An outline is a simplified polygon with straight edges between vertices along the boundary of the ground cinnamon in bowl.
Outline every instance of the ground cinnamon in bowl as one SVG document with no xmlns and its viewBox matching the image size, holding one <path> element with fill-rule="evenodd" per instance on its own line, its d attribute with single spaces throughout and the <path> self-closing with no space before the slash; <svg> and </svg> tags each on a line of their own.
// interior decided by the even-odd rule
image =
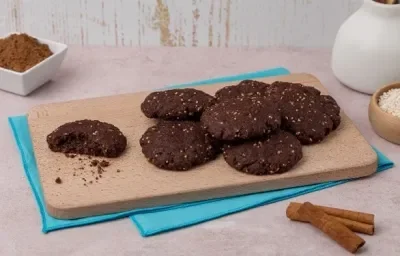
<svg viewBox="0 0 400 256">
<path fill-rule="evenodd" d="M 48 45 L 40 43 L 37 39 L 26 34 L 22 33 L 23 34 L 13 34 L 5 38 L 0 39 L 0 67 L 3 68 L 18 72 L 24 72 L 29 69 L 51 56 L 53 54 Z"/>
</svg>

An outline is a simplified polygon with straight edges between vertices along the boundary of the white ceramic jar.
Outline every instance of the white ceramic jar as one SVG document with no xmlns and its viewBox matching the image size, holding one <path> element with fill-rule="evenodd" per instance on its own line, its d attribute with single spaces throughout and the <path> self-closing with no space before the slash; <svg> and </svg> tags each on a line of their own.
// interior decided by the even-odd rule
<svg viewBox="0 0 400 256">
<path fill-rule="evenodd" d="M 332 70 L 337 79 L 345 85 L 353 89 L 364 93 L 371 94 L 383 85 L 400 81 L 400 4 L 394 5 L 383 4 L 370 0 L 364 0 L 363 5 L 341 25 L 335 40 L 332 53 Z"/>
</svg>

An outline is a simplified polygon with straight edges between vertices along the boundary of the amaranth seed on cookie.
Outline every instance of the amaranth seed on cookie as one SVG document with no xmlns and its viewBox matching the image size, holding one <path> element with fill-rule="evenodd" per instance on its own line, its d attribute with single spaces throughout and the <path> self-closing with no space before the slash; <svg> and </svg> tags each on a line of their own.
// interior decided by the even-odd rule
<svg viewBox="0 0 400 256">
<path fill-rule="evenodd" d="M 182 121 L 163 121 L 158 123 L 158 124 L 147 129 L 140 139 L 140 145 L 142 148 L 142 152 L 149 162 L 162 169 L 182 171 L 188 170 L 195 166 L 203 164 L 211 160 L 215 159 L 219 151 L 214 141 L 211 137 L 201 126 L 200 122 Z"/>
<path fill-rule="evenodd" d="M 246 97 L 242 98 L 234 98 L 221 101 L 206 109 L 201 118 L 201 121 L 206 130 L 216 139 L 226 141 L 235 141 L 255 138 L 263 136 L 276 130 L 280 127 L 281 121 L 280 114 L 275 103 L 262 97 Z"/>
<path fill-rule="evenodd" d="M 293 168 L 303 157 L 302 146 L 295 136 L 285 131 L 279 131 L 262 139 L 258 140 L 247 141 L 242 144 L 230 145 L 228 144 L 223 146 L 223 155 L 226 162 L 232 167 L 239 171 L 254 175 L 266 175 L 282 173 L 286 172 Z"/>
<path fill-rule="evenodd" d="M 149 118 L 157 118 L 167 120 L 198 120 L 205 108 L 213 104 L 215 100 L 213 96 L 209 95 L 202 91 L 191 88 L 186 88 L 184 89 L 173 89 L 164 91 L 152 92 L 145 98 L 141 105 L 141 109 L 145 116 Z"/>
</svg>

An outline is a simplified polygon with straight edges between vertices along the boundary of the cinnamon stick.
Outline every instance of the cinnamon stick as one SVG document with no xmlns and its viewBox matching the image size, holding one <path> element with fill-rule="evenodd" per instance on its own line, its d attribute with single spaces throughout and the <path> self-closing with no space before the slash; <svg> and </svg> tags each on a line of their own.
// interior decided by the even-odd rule
<svg viewBox="0 0 400 256">
<path fill-rule="evenodd" d="M 327 214 L 331 216 L 337 221 L 341 223 L 351 230 L 355 232 L 371 235 L 375 234 L 374 233 L 374 225 L 364 223 L 356 221 L 334 216 Z M 296 221 L 307 222 L 306 218 L 298 213 L 298 211 L 302 204 L 300 203 L 291 202 L 288 206 L 286 210 L 286 216 L 290 219 Z"/>
<path fill-rule="evenodd" d="M 306 202 L 299 208 L 298 213 L 302 216 L 311 224 L 315 227 L 319 229 L 344 248 L 350 252 L 354 253 L 365 244 L 365 240 L 364 240 L 345 226 L 327 214 L 321 209 L 315 206 L 309 202 Z"/>
<path fill-rule="evenodd" d="M 374 233 L 374 226 L 369 224 L 359 222 L 342 218 L 332 216 L 334 219 L 344 225 L 352 231 L 364 234 L 373 235 Z"/>
<path fill-rule="evenodd" d="M 374 216 L 373 214 L 354 211 L 349 210 L 330 207 L 318 205 L 313 205 L 319 208 L 329 215 L 355 221 L 372 225 L 374 225 Z M 297 205 L 298 209 L 301 205 L 301 203 L 292 202 L 289 204 Z"/>
</svg>

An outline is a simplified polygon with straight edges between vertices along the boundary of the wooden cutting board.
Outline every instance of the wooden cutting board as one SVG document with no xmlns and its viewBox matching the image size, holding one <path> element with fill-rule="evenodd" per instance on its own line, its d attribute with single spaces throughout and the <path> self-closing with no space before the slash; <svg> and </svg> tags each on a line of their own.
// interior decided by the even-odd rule
<svg viewBox="0 0 400 256">
<path fill-rule="evenodd" d="M 321 182 L 366 176 L 375 172 L 377 165 L 377 156 L 373 150 L 348 117 L 342 112 L 342 122 L 338 129 L 332 133 L 320 144 L 303 147 L 304 157 L 292 170 L 284 174 L 269 176 L 253 176 L 236 171 L 226 164 L 221 156 L 216 160 L 186 172 L 177 172 L 161 170 L 150 164 L 142 155 L 139 140 L 142 134 L 155 121 L 147 119 L 141 112 L 140 105 L 149 92 L 138 93 L 71 101 L 37 106 L 29 112 L 28 117 L 34 150 L 45 200 L 48 213 L 56 218 L 67 219 L 103 214 L 138 208 L 172 204 L 272 190 Z M 46 135 L 64 123 L 84 118 L 96 119 L 114 124 L 127 136 L 128 144 L 126 151 L 119 159 L 108 159 L 110 164 L 100 176 L 96 167 L 90 167 L 90 159 L 83 156 L 69 158 L 62 154 L 49 151 L 46 141 Z M 314 86 L 326 94 L 326 90 L 316 78 L 309 74 L 293 74 L 287 76 L 259 79 L 260 81 L 271 82 L 278 80 L 296 82 Z M 233 83 L 223 83 L 213 85 L 201 86 L 197 88 L 211 94 L 222 87 Z M 61 184 L 54 182 L 58 176 L 62 180 Z"/>
</svg>

